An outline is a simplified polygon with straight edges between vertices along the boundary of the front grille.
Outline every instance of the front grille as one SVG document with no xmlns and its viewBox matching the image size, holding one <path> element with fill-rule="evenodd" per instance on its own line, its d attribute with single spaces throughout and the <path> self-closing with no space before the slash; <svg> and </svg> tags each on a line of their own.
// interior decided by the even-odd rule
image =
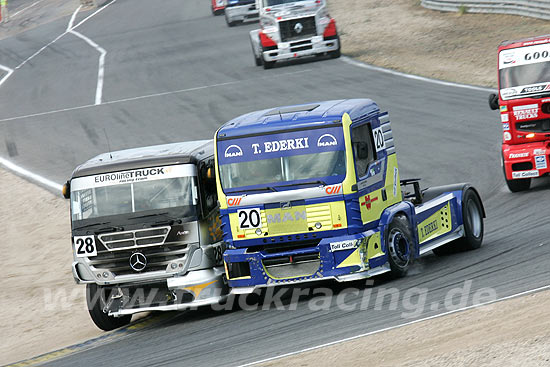
<svg viewBox="0 0 550 367">
<path fill-rule="evenodd" d="M 319 258 L 319 254 L 308 255 L 308 259 L 303 255 L 304 259 L 294 263 L 285 262 L 285 259 L 273 259 L 270 261 L 264 260 L 263 264 L 267 274 L 272 278 L 285 279 L 289 279 L 301 277 L 309 277 L 315 274 L 320 268 L 321 263 Z M 280 260 L 279 264 L 274 260 Z"/>
<path fill-rule="evenodd" d="M 164 271 L 169 263 L 177 259 L 181 259 L 186 257 L 188 252 L 188 244 L 176 244 L 174 245 L 168 245 L 146 248 L 138 250 L 147 257 L 147 265 L 140 273 L 144 273 L 158 271 Z M 132 254 L 137 251 L 133 250 L 111 251 L 98 251 L 98 255 L 90 259 L 89 265 L 97 269 L 105 269 L 110 271 L 116 276 L 120 275 L 135 274 L 139 273 L 131 268 L 129 260 Z"/>
<path fill-rule="evenodd" d="M 520 122 L 516 122 L 516 128 L 518 131 L 533 132 L 550 132 L 550 119 L 543 119 L 543 120 Z"/>
<path fill-rule="evenodd" d="M 107 249 L 111 251 L 118 251 L 130 249 L 134 249 L 151 246 L 156 246 L 163 245 L 170 231 L 171 226 L 166 227 L 152 228 L 135 230 L 131 231 L 117 232 L 98 235 L 98 238 Z"/>
<path fill-rule="evenodd" d="M 306 37 L 311 37 L 317 35 L 317 30 L 315 21 L 315 17 L 305 17 L 307 18 L 302 18 L 285 21 L 281 21 L 279 24 L 281 34 L 281 38 L 282 42 L 286 42 Z"/>
</svg>

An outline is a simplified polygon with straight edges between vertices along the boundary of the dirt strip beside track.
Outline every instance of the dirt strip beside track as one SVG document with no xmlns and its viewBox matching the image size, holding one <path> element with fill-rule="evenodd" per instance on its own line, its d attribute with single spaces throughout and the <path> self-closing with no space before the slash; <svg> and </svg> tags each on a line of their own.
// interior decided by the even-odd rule
<svg viewBox="0 0 550 367">
<path fill-rule="evenodd" d="M 447 13 L 429 10 L 421 7 L 418 0 L 329 0 L 331 15 L 336 18 L 338 28 L 341 34 L 344 54 L 354 57 L 370 64 L 428 77 L 469 84 L 497 87 L 497 48 L 501 41 L 546 34 L 550 34 L 550 22 L 532 18 L 508 15 Z"/>
<path fill-rule="evenodd" d="M 312 366 L 351 366 L 355 365 L 388 366 L 518 366 L 524 367 L 550 365 L 550 320 L 547 316 L 547 312 L 550 307 L 550 292 L 546 291 L 462 312 L 384 332 L 341 344 L 339 344 L 264 364 L 266 366 L 277 366 L 282 365 L 308 367 Z"/>
</svg>

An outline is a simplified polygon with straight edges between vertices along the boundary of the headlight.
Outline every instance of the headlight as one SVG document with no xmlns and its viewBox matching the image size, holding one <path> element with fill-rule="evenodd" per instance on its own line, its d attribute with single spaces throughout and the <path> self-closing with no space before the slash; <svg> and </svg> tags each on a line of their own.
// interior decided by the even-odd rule
<svg viewBox="0 0 550 367">
<path fill-rule="evenodd" d="M 276 27 L 276 22 L 272 19 L 264 17 L 262 17 L 260 21 L 260 24 L 262 28 Z"/>
</svg>

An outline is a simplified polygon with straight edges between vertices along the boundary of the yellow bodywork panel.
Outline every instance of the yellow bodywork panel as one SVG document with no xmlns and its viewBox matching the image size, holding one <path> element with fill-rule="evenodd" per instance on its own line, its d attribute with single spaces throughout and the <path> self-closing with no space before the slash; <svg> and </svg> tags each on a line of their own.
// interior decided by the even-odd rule
<svg viewBox="0 0 550 367">
<path fill-rule="evenodd" d="M 275 235 L 290 235 L 306 233 L 312 233 L 336 229 L 343 229 L 347 228 L 347 220 L 345 202 L 342 201 L 318 204 L 292 207 L 287 209 L 279 208 L 261 210 L 261 235 L 256 234 L 257 228 L 241 229 L 238 214 L 238 212 L 229 214 L 232 232 L 235 240 L 255 239 Z M 321 224 L 320 228 L 315 227 L 317 223 Z"/>
<path fill-rule="evenodd" d="M 448 202 L 444 207 L 419 224 L 417 228 L 419 237 L 419 242 L 422 243 L 447 233 L 451 231 L 452 227 L 452 219 L 451 214 L 450 205 Z"/>
<path fill-rule="evenodd" d="M 338 268 L 347 267 L 357 265 L 361 265 L 363 261 L 362 261 L 360 253 L 360 247 L 356 248 L 354 252 L 353 252 L 343 261 L 336 267 Z"/>
</svg>

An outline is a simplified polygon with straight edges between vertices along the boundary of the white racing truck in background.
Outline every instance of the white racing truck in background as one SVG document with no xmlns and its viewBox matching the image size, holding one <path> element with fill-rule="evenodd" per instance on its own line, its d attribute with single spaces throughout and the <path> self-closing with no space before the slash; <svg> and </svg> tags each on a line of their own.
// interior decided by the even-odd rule
<svg viewBox="0 0 550 367">
<path fill-rule="evenodd" d="M 225 16 L 226 22 L 229 27 L 232 27 L 240 23 L 247 21 L 258 21 L 259 13 L 256 4 L 256 0 L 224 0 L 225 4 Z"/>
<path fill-rule="evenodd" d="M 71 268 L 76 282 L 87 286 L 86 296 L 90 315 L 96 326 L 107 331 L 123 326 L 130 322 L 132 314 L 145 311 L 171 311 L 218 303 L 226 298 L 228 290 L 224 276 L 222 257 L 224 251 L 215 182 L 214 163 L 214 151 L 212 141 L 198 141 L 124 150 L 100 155 L 77 167 L 63 188 L 63 196 L 71 201 L 71 224 L 74 261 Z"/>
<path fill-rule="evenodd" d="M 301 57 L 327 54 L 334 58 L 340 57 L 341 46 L 335 20 L 329 15 L 326 0 L 256 0 L 256 6 L 259 10 L 260 20 L 260 29 L 254 30 L 249 33 L 256 65 L 268 69 L 272 68 L 277 61 L 289 60 Z"/>
</svg>

